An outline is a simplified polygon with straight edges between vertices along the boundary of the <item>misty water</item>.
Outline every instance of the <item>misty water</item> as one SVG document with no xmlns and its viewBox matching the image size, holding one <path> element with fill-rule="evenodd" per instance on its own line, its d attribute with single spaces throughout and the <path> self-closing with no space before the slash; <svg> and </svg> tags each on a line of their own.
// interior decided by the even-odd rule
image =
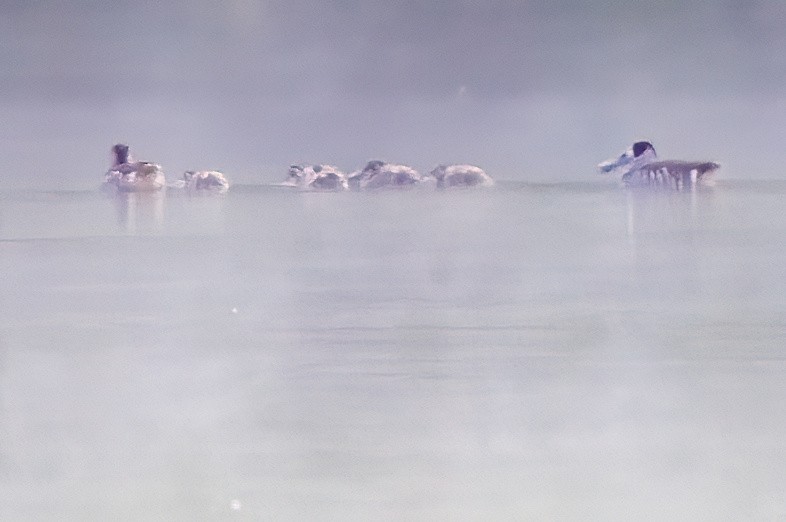
<svg viewBox="0 0 786 522">
<path fill-rule="evenodd" d="M 717 187 L 685 192 L 628 190 L 606 183 L 501 183 L 492 190 L 443 192 L 309 193 L 264 186 L 238 186 L 218 197 L 153 194 L 104 195 L 96 191 L 8 191 L 0 201 L 0 520 L 767 520 L 786 518 L 786 465 L 782 457 L 786 426 L 786 219 L 783 182 L 719 180 Z"/>
</svg>

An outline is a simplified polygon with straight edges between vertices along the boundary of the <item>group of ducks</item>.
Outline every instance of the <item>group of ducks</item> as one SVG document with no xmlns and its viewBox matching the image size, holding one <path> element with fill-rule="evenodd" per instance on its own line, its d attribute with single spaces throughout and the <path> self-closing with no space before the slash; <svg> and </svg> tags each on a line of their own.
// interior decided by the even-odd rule
<svg viewBox="0 0 786 522">
<path fill-rule="evenodd" d="M 293 165 L 289 167 L 287 178 L 281 185 L 308 190 L 340 191 L 345 190 L 369 190 L 408 187 L 425 183 L 435 184 L 437 188 L 466 187 L 489 187 L 494 185 L 494 180 L 481 168 L 471 165 L 440 165 L 424 176 L 409 166 L 374 160 L 367 163 L 363 169 L 347 174 L 332 165 Z M 622 174 L 622 181 L 627 185 L 640 186 L 661 186 L 679 189 L 708 181 L 721 166 L 714 162 L 660 161 L 651 143 L 647 141 L 637 141 L 622 154 L 598 165 L 599 172 Z M 128 145 L 118 144 L 112 147 L 113 164 L 105 176 L 105 186 L 124 192 L 156 191 L 168 187 L 196 192 L 227 192 L 229 183 L 224 175 L 217 171 L 186 171 L 181 179 L 168 186 L 161 166 L 154 163 L 132 161 Z"/>
<path fill-rule="evenodd" d="M 334 166 L 326 165 L 292 165 L 289 169 L 288 178 L 283 185 L 316 190 L 372 190 L 386 188 L 408 187 L 424 183 L 435 183 L 438 188 L 463 187 L 493 187 L 494 181 L 483 169 L 472 165 L 441 165 L 431 171 L 429 175 L 422 175 L 414 169 L 404 165 L 389 163 L 378 160 L 373 160 L 368 162 L 364 168 L 347 175 Z"/>
<path fill-rule="evenodd" d="M 113 160 L 112 165 L 105 175 L 104 187 L 114 189 L 123 192 L 139 192 L 158 191 L 167 186 L 163 170 L 161 166 L 155 163 L 135 161 L 131 158 L 129 146 L 124 144 L 116 144 L 111 149 Z M 167 187 L 172 188 L 178 188 L 199 191 L 210 190 L 208 191 L 225 192 L 229 187 L 229 183 L 223 173 L 216 171 L 186 171 L 181 179 Z"/>
</svg>

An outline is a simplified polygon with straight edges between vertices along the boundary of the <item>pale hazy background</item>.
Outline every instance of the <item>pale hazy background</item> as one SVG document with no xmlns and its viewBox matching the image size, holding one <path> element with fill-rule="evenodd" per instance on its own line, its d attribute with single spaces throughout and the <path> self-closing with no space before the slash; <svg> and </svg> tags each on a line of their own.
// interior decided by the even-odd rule
<svg viewBox="0 0 786 522">
<path fill-rule="evenodd" d="M 0 171 L 6 186 L 37 188 L 93 188 L 107 166 L 109 145 L 119 140 L 130 143 L 138 158 L 160 162 L 172 176 L 187 168 L 221 168 L 237 183 L 277 182 L 291 161 L 332 162 L 349 171 L 374 156 L 427 169 L 439 162 L 465 161 L 479 164 L 499 179 L 546 181 L 594 179 L 593 165 L 640 137 L 652 139 L 662 156 L 719 160 L 726 178 L 780 178 L 786 161 L 783 141 L 786 118 L 786 3 L 777 0 L 739 1 L 578 2 L 574 1 L 272 1 L 74 2 L 0 1 Z"/>
</svg>

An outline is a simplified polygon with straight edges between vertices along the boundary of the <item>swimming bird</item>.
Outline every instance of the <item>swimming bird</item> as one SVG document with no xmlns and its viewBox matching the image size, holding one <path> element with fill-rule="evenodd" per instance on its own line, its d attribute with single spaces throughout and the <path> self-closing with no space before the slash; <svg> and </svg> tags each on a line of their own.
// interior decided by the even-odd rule
<svg viewBox="0 0 786 522">
<path fill-rule="evenodd" d="M 412 186 L 428 179 L 422 176 L 415 170 L 410 167 L 404 165 L 388 163 L 378 160 L 373 160 L 368 162 L 362 170 L 356 171 L 349 175 L 348 180 L 350 188 L 357 190 L 370 190 L 384 188 L 396 188 Z"/>
<path fill-rule="evenodd" d="M 659 160 L 652 144 L 647 141 L 637 141 L 618 157 L 607 160 L 599 164 L 598 168 L 601 173 L 622 173 L 622 181 L 628 185 L 656 185 L 669 186 L 678 189 L 701 182 L 706 183 L 710 178 L 720 167 L 718 163 L 707 161 L 701 162 L 697 161 Z"/>
<path fill-rule="evenodd" d="M 131 157 L 129 146 L 124 144 L 116 144 L 112 148 L 113 161 L 112 165 L 105 175 L 105 185 L 114 187 L 120 191 L 130 192 L 159 190 L 165 186 L 165 179 L 162 167 L 158 164 L 147 162 L 134 162 Z"/>
<path fill-rule="evenodd" d="M 457 164 L 455 165 L 440 165 L 430 172 L 430 176 L 436 179 L 438 188 L 462 187 L 487 187 L 495 185 L 493 179 L 482 169 L 476 166 L 463 164 Z"/>
<path fill-rule="evenodd" d="M 193 191 L 200 191 L 225 192 L 229 189 L 229 183 L 224 174 L 218 171 L 186 171 L 183 175 L 184 188 Z"/>
<path fill-rule="evenodd" d="M 289 167 L 288 178 L 283 184 L 289 186 L 297 187 L 303 189 L 340 191 L 348 188 L 347 178 L 345 174 L 336 167 L 329 165 L 298 165 L 296 164 Z"/>
</svg>

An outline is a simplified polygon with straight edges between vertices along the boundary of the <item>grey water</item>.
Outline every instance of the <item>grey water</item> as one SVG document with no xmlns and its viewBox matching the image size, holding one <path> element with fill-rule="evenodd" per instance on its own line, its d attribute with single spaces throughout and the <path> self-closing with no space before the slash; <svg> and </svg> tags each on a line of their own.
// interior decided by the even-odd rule
<svg viewBox="0 0 786 522">
<path fill-rule="evenodd" d="M 91 191 L 9 191 L 0 199 L 0 520 L 779 520 L 786 517 L 786 248 L 785 183 L 721 180 L 716 187 L 689 192 L 633 191 L 602 183 L 501 184 L 492 190 L 447 192 L 309 193 L 259 186 L 237 186 L 219 198 L 137 193 L 113 197 Z"/>
</svg>

